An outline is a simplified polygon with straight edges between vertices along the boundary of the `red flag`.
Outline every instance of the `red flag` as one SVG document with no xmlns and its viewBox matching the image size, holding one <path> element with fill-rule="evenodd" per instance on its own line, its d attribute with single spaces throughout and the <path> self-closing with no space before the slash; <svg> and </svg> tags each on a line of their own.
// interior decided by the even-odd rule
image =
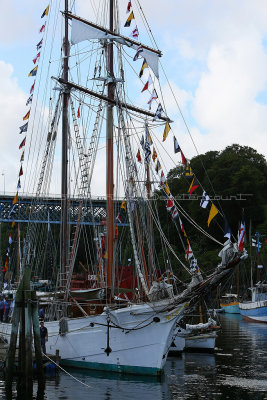
<svg viewBox="0 0 267 400">
<path fill-rule="evenodd" d="M 77 112 L 77 118 L 80 118 L 80 107 L 79 105 Z"/>
<path fill-rule="evenodd" d="M 172 211 L 171 210 L 174 205 L 173 198 L 171 195 L 167 201 L 167 206 L 166 206 L 168 211 Z"/>
<path fill-rule="evenodd" d="M 179 216 L 177 208 L 175 207 L 172 213 L 171 217 L 172 221 L 176 220 L 178 217 Z"/>
<path fill-rule="evenodd" d="M 134 39 L 138 39 L 139 35 L 139 32 L 137 26 L 135 28 L 130 35 L 130 37 L 133 37 Z"/>
<path fill-rule="evenodd" d="M 116 224 L 115 229 L 115 237 L 118 237 L 118 227 Z"/>
<path fill-rule="evenodd" d="M 121 222 L 121 217 L 120 213 L 119 213 L 116 218 L 116 221 L 117 219 L 120 224 Z"/>
<path fill-rule="evenodd" d="M 149 104 L 149 110 L 151 110 L 151 106 L 153 101 L 154 100 L 158 99 L 158 96 L 156 90 L 154 89 L 152 93 L 151 97 L 147 104 Z"/>
<path fill-rule="evenodd" d="M 38 52 L 36 56 L 33 60 L 33 62 L 35 65 L 37 61 L 40 56 L 40 52 Z"/>
<path fill-rule="evenodd" d="M 139 163 L 141 163 L 142 162 L 139 148 L 138 151 L 136 155 L 136 157 Z"/>
<path fill-rule="evenodd" d="M 192 181 L 188 190 L 188 193 L 191 195 L 199 186 L 199 184 L 196 178 L 194 177 L 196 176 L 194 176 Z"/>
<path fill-rule="evenodd" d="M 30 115 L 30 109 L 25 115 L 23 118 L 23 120 L 25 120 L 29 119 Z"/>
<path fill-rule="evenodd" d="M 32 94 L 34 90 L 35 82 L 34 82 L 30 90 L 30 94 Z"/>
<path fill-rule="evenodd" d="M 186 159 L 181 149 L 182 164 L 184 165 L 186 163 Z"/>
<path fill-rule="evenodd" d="M 245 221 L 244 214 L 243 212 L 240 228 L 238 234 L 238 249 L 241 251 L 243 251 L 244 247 L 245 235 L 246 232 L 245 227 Z"/>
<path fill-rule="evenodd" d="M 148 80 L 145 85 L 144 88 L 143 88 L 141 93 L 143 93 L 146 89 L 147 91 L 148 87 L 152 84 L 152 79 L 150 75 L 149 74 Z"/>
<path fill-rule="evenodd" d="M 45 28 L 45 24 L 43 24 L 39 31 L 39 33 L 40 33 L 44 32 Z"/>
<path fill-rule="evenodd" d="M 19 172 L 19 177 L 23 175 L 23 173 L 22 164 Z"/>
<path fill-rule="evenodd" d="M 186 261 L 189 261 L 190 258 L 193 257 L 193 252 L 190 245 L 189 240 L 188 243 L 187 248 L 185 253 Z"/>
<path fill-rule="evenodd" d="M 131 8 L 131 1 L 128 1 L 128 3 L 126 13 L 129 13 Z"/>
<path fill-rule="evenodd" d="M 25 146 L 26 141 L 26 137 L 25 137 L 19 146 L 19 150 L 20 149 Z"/>
<path fill-rule="evenodd" d="M 163 185 L 166 181 L 166 179 L 163 170 L 161 173 L 160 186 L 164 186 Z"/>
</svg>

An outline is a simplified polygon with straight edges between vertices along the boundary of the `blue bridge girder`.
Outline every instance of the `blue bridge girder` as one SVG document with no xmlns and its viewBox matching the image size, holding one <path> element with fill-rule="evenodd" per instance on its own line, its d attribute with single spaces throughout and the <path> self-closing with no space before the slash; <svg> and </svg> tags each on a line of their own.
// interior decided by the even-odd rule
<svg viewBox="0 0 267 400">
<path fill-rule="evenodd" d="M 15 222 L 30 223 L 61 224 L 61 199 L 58 197 L 44 197 L 36 199 L 34 196 L 20 196 L 17 204 L 13 205 L 14 196 L 6 195 L 2 195 L 0 198 L 0 222 L 12 222 L 14 217 Z M 82 214 L 83 216 L 80 221 L 80 225 L 103 225 L 106 219 L 106 199 L 102 198 L 92 198 L 91 201 L 83 201 L 82 210 Z M 77 198 L 70 198 L 68 210 L 70 224 L 76 224 L 78 218 L 81 200 Z M 115 208 L 120 208 L 121 200 L 119 201 L 115 201 Z M 128 223 L 121 223 L 120 226 L 128 226 Z"/>
</svg>

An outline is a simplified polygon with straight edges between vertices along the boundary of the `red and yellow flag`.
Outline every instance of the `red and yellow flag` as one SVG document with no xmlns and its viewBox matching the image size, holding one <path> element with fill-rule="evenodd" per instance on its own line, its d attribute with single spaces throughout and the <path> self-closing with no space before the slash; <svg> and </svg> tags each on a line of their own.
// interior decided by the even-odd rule
<svg viewBox="0 0 267 400">
<path fill-rule="evenodd" d="M 30 115 L 30 109 L 23 118 L 23 120 L 25 120 L 29 119 Z"/>
</svg>

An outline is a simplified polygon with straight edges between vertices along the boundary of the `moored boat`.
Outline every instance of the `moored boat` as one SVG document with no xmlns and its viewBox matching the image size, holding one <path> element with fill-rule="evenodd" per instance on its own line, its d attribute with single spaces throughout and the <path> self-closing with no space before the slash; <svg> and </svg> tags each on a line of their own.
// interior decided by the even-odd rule
<svg viewBox="0 0 267 400">
<path fill-rule="evenodd" d="M 225 294 L 220 300 L 220 305 L 221 307 L 225 313 L 238 314 L 240 313 L 239 308 L 239 304 L 238 295 L 236 294 Z"/>
<path fill-rule="evenodd" d="M 249 288 L 252 297 L 251 301 L 244 301 L 239 303 L 240 314 L 241 314 L 243 319 L 249 321 L 264 323 L 267 323 L 267 284 L 262 283 L 258 283 L 256 286 Z"/>
<path fill-rule="evenodd" d="M 55 141 L 62 108 L 61 210 L 60 229 L 57 233 L 59 246 L 51 246 L 49 252 L 54 252 L 52 259 L 54 268 L 52 272 L 55 292 L 42 293 L 41 299 L 46 304 L 45 323 L 49 333 L 47 352 L 51 354 L 59 353 L 62 365 L 119 372 L 157 375 L 163 370 L 169 348 L 175 335 L 175 330 L 180 321 L 194 306 L 223 280 L 228 277 L 239 263 L 247 257 L 246 251 L 241 250 L 229 239 L 224 245 L 197 225 L 193 224 L 197 229 L 222 247 L 220 252 L 221 262 L 211 270 L 202 273 L 194 254 L 181 218 L 185 219 L 191 224 L 192 220 L 172 195 L 161 165 L 158 152 L 149 147 L 158 140 L 153 130 L 164 126 L 164 142 L 171 129 L 169 118 L 162 99 L 160 104 L 155 87 L 148 103 L 150 111 L 128 104 L 124 85 L 126 76 L 124 55 L 128 64 L 127 51 L 135 50 L 133 61 L 143 58 L 142 68 L 150 71 L 144 91 L 151 85 L 159 86 L 159 50 L 140 43 L 120 34 L 118 3 L 113 0 L 104 3 L 101 26 L 76 16 L 74 5 L 69 9 L 69 2 L 65 0 L 63 52 L 58 69 L 59 76 L 52 78 L 56 85 L 48 96 L 59 96 L 53 99 L 54 112 L 40 114 L 42 126 L 47 127 L 39 136 L 33 128 L 32 133 L 45 145 L 36 194 L 29 210 L 29 221 L 19 271 L 24 272 L 29 265 L 35 276 L 45 274 L 43 231 L 34 225 L 37 213 L 43 211 L 38 202 L 51 183 L 52 166 L 55 161 Z M 86 232 L 83 226 L 84 208 L 91 200 L 91 180 L 104 120 L 106 124 L 104 147 L 106 147 L 106 209 L 102 218 L 90 208 L 90 221 L 92 229 Z M 178 256 L 169 242 L 160 225 L 157 201 L 151 197 L 152 183 L 155 192 L 159 187 L 161 200 L 167 204 L 167 210 L 180 236 L 187 266 Z M 75 288 L 73 276 L 81 236 L 85 243 L 82 252 L 86 253 L 86 272 L 91 275 L 92 287 L 85 287 L 76 280 Z M 175 153 L 181 153 L 183 173 L 189 180 L 188 198 L 200 185 L 174 136 Z M 133 258 L 134 277 L 123 276 L 123 269 L 117 268 L 122 253 Z M 80 59 L 83 52 L 79 45 L 83 41 L 89 46 L 90 67 L 82 81 Z M 205 209 L 209 203 L 208 227 L 219 211 L 207 195 L 204 199 Z M 174 272 L 168 261 L 172 258 L 173 269 L 183 268 L 187 274 L 186 283 L 175 279 Z M 47 23 L 44 37 L 37 46 L 38 51 L 47 38 L 47 32 L 53 33 L 59 19 L 55 15 L 52 26 Z M 11 324 L 0 323 L 0 333 L 5 339 L 10 340 Z M 80 198 L 77 209 L 71 209 L 70 189 Z M 134 15 L 129 1 L 129 16 L 124 26 L 129 27 Z M 18 192 L 12 203 L 16 213 L 18 201 Z M 72 82 L 69 75 L 71 70 L 72 78 L 76 73 L 79 84 Z M 127 294 L 127 290 L 131 290 L 131 296 L 120 299 L 121 292 Z M 88 143 L 83 138 L 84 132 L 92 134 Z M 75 227 L 71 228 L 70 218 L 76 214 Z M 160 239 L 157 249 L 155 242 L 156 231 Z M 59 5 L 54 4 L 53 11 L 60 12 Z M 29 76 L 37 76 L 36 66 Z M 70 25 L 72 31 L 70 44 L 68 34 Z M 28 123 L 20 127 L 27 133 Z M 48 6 L 43 15 L 50 17 Z M 51 236 L 50 221 L 47 235 Z M 81 114 L 86 116 L 79 124 Z M 122 224 L 122 213 L 124 218 L 127 223 Z M 45 62 L 46 58 L 39 55 L 40 59 Z M 113 167 L 117 164 L 116 175 Z M 162 258 L 158 257 L 161 249 Z"/>
<path fill-rule="evenodd" d="M 190 334 L 185 337 L 185 350 L 188 351 L 190 350 L 213 352 L 215 347 L 215 343 L 217 335 L 216 332 L 212 331 L 214 332 L 206 332 L 195 334 Z"/>
</svg>

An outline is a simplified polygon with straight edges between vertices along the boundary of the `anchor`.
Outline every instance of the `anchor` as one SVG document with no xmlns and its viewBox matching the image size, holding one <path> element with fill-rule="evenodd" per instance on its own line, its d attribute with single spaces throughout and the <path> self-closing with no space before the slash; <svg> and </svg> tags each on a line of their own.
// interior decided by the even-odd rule
<svg viewBox="0 0 267 400">
<path fill-rule="evenodd" d="M 108 315 L 107 320 L 107 346 L 105 350 L 104 351 L 107 355 L 108 357 L 109 355 L 112 351 L 111 347 L 109 345 L 109 339 L 110 323 L 110 319 Z"/>
</svg>

